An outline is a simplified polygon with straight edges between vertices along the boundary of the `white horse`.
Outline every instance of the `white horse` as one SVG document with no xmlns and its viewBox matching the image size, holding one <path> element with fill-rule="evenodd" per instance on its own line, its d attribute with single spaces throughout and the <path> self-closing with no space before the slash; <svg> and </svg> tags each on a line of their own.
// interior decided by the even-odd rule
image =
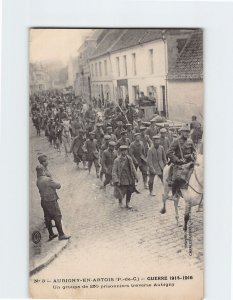
<svg viewBox="0 0 233 300">
<path fill-rule="evenodd" d="M 198 206 L 198 212 L 202 205 L 203 197 L 203 154 L 198 154 L 197 157 L 192 175 L 191 175 L 189 183 L 187 189 L 181 189 L 182 196 L 185 201 L 185 207 L 184 226 L 183 228 L 185 232 L 187 229 L 187 224 L 189 219 L 189 215 L 193 206 Z M 179 198 L 175 197 L 169 196 L 169 193 L 171 193 L 171 187 L 168 186 L 167 180 L 169 172 L 170 166 L 166 165 L 163 172 L 163 177 L 164 193 L 162 196 L 163 206 L 160 212 L 163 214 L 166 213 L 166 200 L 173 200 L 174 204 L 177 224 L 179 227 L 179 212 L 178 210 Z"/>
</svg>

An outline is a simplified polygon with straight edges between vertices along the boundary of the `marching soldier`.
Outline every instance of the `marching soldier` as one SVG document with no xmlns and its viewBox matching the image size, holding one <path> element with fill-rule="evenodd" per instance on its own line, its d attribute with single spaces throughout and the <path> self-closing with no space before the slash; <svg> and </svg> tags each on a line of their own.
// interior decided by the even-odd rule
<svg viewBox="0 0 233 300">
<path fill-rule="evenodd" d="M 145 189 L 148 189 L 147 180 L 147 165 L 146 154 L 144 146 L 141 140 L 140 141 L 141 137 L 140 133 L 135 133 L 135 141 L 131 143 L 129 151 L 130 155 L 132 158 L 136 170 L 137 172 L 137 168 L 139 168 L 142 174 L 144 186 Z"/>
<path fill-rule="evenodd" d="M 186 125 L 180 129 L 180 137 L 173 141 L 167 153 L 167 156 L 170 160 L 173 165 L 170 170 L 168 178 L 168 184 L 172 186 L 172 192 L 175 197 L 179 196 L 181 186 L 188 181 L 192 173 L 192 169 L 188 172 L 185 175 L 183 171 L 181 175 L 179 166 L 185 165 L 190 162 L 194 162 L 196 158 L 196 153 L 195 148 L 193 142 L 189 138 L 190 131 L 189 127 Z"/>
<path fill-rule="evenodd" d="M 125 145 L 129 147 L 130 145 L 130 141 L 128 137 L 127 136 L 127 132 L 126 130 L 122 130 L 121 133 L 121 137 L 117 142 L 116 149 L 117 149 L 121 148 L 119 147 Z"/>
<path fill-rule="evenodd" d="M 113 140 L 116 144 L 117 141 L 117 138 L 116 137 L 114 133 L 113 135 L 112 126 L 107 126 L 106 130 L 106 134 L 109 135 L 110 135 L 112 142 Z"/>
<path fill-rule="evenodd" d="M 102 179 L 104 172 L 103 173 L 102 158 L 103 152 L 108 148 L 111 137 L 110 135 L 104 135 L 104 140 L 102 145 L 100 149 L 100 163 L 101 167 L 100 174 L 100 178 L 102 181 Z"/>
<path fill-rule="evenodd" d="M 132 143 L 134 139 L 134 133 L 132 129 L 132 124 L 128 123 L 126 124 L 127 132 L 127 136 L 130 141 L 130 143 Z"/>
<path fill-rule="evenodd" d="M 139 119 L 137 121 L 137 126 L 134 127 L 134 132 L 136 133 L 140 133 L 141 132 L 140 128 L 141 128 L 142 121 L 143 120 Z"/>
<path fill-rule="evenodd" d="M 102 187 L 100 188 L 105 189 L 106 185 L 112 182 L 112 170 L 114 161 L 117 156 L 117 152 L 115 150 L 116 143 L 114 141 L 110 141 L 107 149 L 103 151 L 102 158 L 102 171 L 104 175 L 105 173 L 105 179 Z"/>
<path fill-rule="evenodd" d="M 86 158 L 85 153 L 83 148 L 85 143 L 86 139 L 84 136 L 84 132 L 85 133 L 83 129 L 79 129 L 79 133 L 73 140 L 70 148 L 69 153 L 73 152 L 74 160 L 75 164 L 76 163 L 78 167 L 79 165 L 79 164 L 82 160 L 83 166 L 85 169 L 86 167 Z"/>
<path fill-rule="evenodd" d="M 117 127 L 114 132 L 115 135 L 118 140 L 121 138 L 121 133 L 124 129 L 123 126 L 123 122 L 122 121 L 118 121 L 117 123 Z"/>
<path fill-rule="evenodd" d="M 149 169 L 149 183 L 148 181 L 150 196 L 155 196 L 155 194 L 153 194 L 153 189 L 154 179 L 156 175 L 160 178 L 163 183 L 163 170 L 165 166 L 167 163 L 167 161 L 165 153 L 163 146 L 161 146 L 160 141 L 160 137 L 161 136 L 157 135 L 153 137 L 153 145 L 149 148 L 147 156 L 147 161 Z"/>
<path fill-rule="evenodd" d="M 88 120 L 86 128 L 86 135 L 88 139 L 89 137 L 90 132 L 94 132 L 95 121 L 93 120 L 92 120 L 89 122 Z"/>
<path fill-rule="evenodd" d="M 152 142 L 150 138 L 146 133 L 146 128 L 145 126 L 141 126 L 140 128 L 141 136 L 141 140 L 143 143 L 145 150 L 146 156 L 148 151 L 149 148 L 152 144 Z"/>
<path fill-rule="evenodd" d="M 94 138 L 95 136 L 95 132 L 90 132 L 89 135 L 89 139 L 85 142 L 84 147 L 85 150 L 87 154 L 86 155 L 88 163 L 88 167 L 89 173 L 90 175 L 91 168 L 93 163 L 94 163 L 96 171 L 96 175 L 98 179 L 99 177 L 99 171 L 100 167 L 99 162 L 99 148 L 97 142 L 98 141 Z"/>
<path fill-rule="evenodd" d="M 170 144 L 173 142 L 173 134 L 171 130 L 169 128 L 169 124 L 168 123 L 164 123 L 164 127 L 167 131 L 166 136 L 168 137 Z"/>
<path fill-rule="evenodd" d="M 199 141 L 202 137 L 203 132 L 202 128 L 201 123 L 197 121 L 197 117 L 196 116 L 192 116 L 192 120 L 190 124 L 191 134 L 191 139 L 192 139 L 194 144 L 197 145 Z"/>
<path fill-rule="evenodd" d="M 99 149 L 101 148 L 104 136 L 104 132 L 102 128 L 103 124 L 101 123 L 97 123 L 96 126 L 95 134 L 95 138 L 97 141 L 97 142 Z"/>
<path fill-rule="evenodd" d="M 126 196 L 126 208 L 130 209 L 133 206 L 130 206 L 130 202 L 132 193 L 135 191 L 135 181 L 138 182 L 137 174 L 131 157 L 128 154 L 128 146 L 124 145 L 123 145 L 121 146 L 120 147 L 120 155 L 114 160 L 112 174 L 113 183 L 115 186 L 114 192 L 114 196 L 119 200 L 119 204 L 122 208 L 122 201 L 125 196 Z"/>
<path fill-rule="evenodd" d="M 167 130 L 165 128 L 161 128 L 160 131 L 160 145 L 162 145 L 164 149 L 164 150 L 166 154 L 170 146 L 170 142 L 167 136 Z"/>
</svg>

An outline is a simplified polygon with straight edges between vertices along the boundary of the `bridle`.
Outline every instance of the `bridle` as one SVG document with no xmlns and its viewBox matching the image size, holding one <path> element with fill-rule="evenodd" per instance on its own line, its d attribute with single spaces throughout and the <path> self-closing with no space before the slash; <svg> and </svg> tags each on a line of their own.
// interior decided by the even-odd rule
<svg viewBox="0 0 233 300">
<path fill-rule="evenodd" d="M 202 203 L 203 197 L 203 191 L 202 193 L 197 191 L 198 190 L 194 189 L 188 182 L 188 185 L 196 194 L 201 195 L 201 199 L 199 205 Z M 203 189 L 203 185 L 202 185 L 197 177 L 196 170 L 194 170 L 194 176 L 199 186 Z"/>
<path fill-rule="evenodd" d="M 196 171 L 194 169 L 194 175 L 197 182 L 199 186 L 203 189 L 203 185 L 201 184 L 197 177 Z M 191 189 L 196 193 L 200 195 L 203 195 L 203 191 L 202 193 L 197 191 L 197 190 L 192 187 L 188 182 L 186 182 Z"/>
</svg>

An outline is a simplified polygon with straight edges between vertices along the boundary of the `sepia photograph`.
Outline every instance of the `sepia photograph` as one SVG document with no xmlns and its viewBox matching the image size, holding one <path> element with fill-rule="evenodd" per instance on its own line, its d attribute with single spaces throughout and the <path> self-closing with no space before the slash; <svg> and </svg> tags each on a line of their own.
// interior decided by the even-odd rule
<svg viewBox="0 0 233 300">
<path fill-rule="evenodd" d="M 203 230 L 204 176 L 203 133 L 204 123 L 203 38 L 204 30 L 200 28 L 29 28 L 29 60 L 28 64 L 29 80 L 29 234 L 29 292 L 32 299 L 118 299 L 199 300 L 204 298 L 204 239 Z"/>
</svg>

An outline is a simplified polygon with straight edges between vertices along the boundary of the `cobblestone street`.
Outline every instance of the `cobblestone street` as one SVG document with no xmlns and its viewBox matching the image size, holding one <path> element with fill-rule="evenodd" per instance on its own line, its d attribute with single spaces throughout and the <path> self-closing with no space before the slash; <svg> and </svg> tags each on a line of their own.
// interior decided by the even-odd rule
<svg viewBox="0 0 233 300">
<path fill-rule="evenodd" d="M 38 193 L 35 182 L 36 177 L 35 172 L 38 152 L 47 153 L 49 160 L 49 169 L 52 173 L 55 180 L 61 183 L 62 187 L 59 191 L 59 202 L 63 216 L 63 223 L 72 237 L 68 248 L 61 253 L 58 258 L 47 267 L 32 278 L 53 278 L 59 269 L 59 277 L 66 276 L 70 273 L 70 276 L 110 276 L 118 274 L 129 274 L 135 272 L 146 275 L 163 274 L 164 270 L 170 274 L 182 274 L 192 275 L 203 270 L 203 232 L 202 213 L 197 213 L 194 207 L 192 211 L 191 222 L 192 256 L 189 255 L 188 247 L 185 248 L 185 234 L 182 227 L 177 227 L 175 217 L 173 202 L 168 200 L 167 207 L 167 214 L 160 215 L 162 189 L 162 185 L 158 178 L 155 179 L 155 185 L 156 197 L 150 197 L 148 191 L 143 189 L 141 185 L 142 180 L 139 181 L 138 189 L 142 193 L 133 195 L 131 203 L 134 209 L 130 210 L 118 207 L 117 201 L 113 196 L 113 188 L 108 186 L 106 191 L 100 190 L 101 181 L 96 178 L 94 168 L 89 176 L 87 170 L 78 169 L 73 162 L 72 154 L 67 158 L 62 150 L 61 154 L 51 147 L 44 136 L 36 137 L 33 128 L 31 140 L 31 170 L 32 174 L 31 195 L 31 224 L 43 223 L 43 216 Z M 181 224 L 183 221 L 184 209 L 182 199 L 179 207 Z M 187 270 L 191 271 L 187 274 Z"/>
</svg>

